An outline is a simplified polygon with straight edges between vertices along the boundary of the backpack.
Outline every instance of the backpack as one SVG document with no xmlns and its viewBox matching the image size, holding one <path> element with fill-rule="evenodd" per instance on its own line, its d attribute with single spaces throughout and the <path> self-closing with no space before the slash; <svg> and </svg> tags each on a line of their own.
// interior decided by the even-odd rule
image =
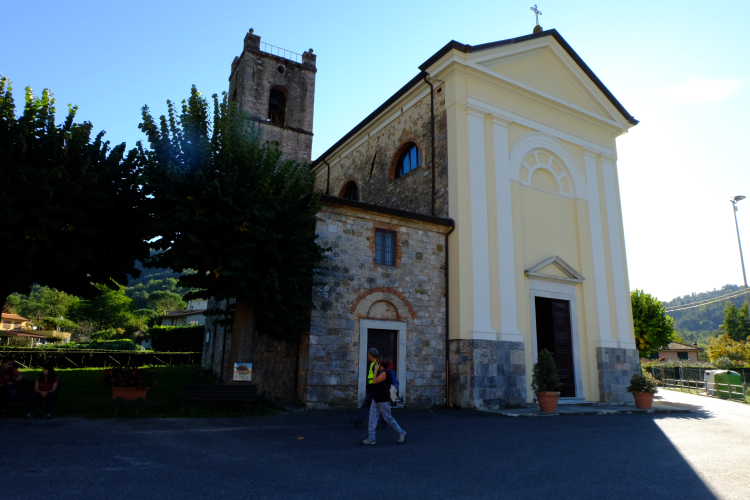
<svg viewBox="0 0 750 500">
<path fill-rule="evenodd" d="M 398 380 L 395 376 L 395 374 L 392 370 L 388 370 L 388 375 L 390 379 L 389 391 L 389 395 L 391 403 L 395 403 L 399 399 L 398 392 Z"/>
</svg>

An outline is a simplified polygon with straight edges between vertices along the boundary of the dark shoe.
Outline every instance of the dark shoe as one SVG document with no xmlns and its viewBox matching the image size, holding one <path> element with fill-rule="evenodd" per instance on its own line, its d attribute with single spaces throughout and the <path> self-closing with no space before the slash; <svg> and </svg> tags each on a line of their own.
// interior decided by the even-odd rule
<svg viewBox="0 0 750 500">
<path fill-rule="evenodd" d="M 45 414 L 44 417 L 44 419 L 51 419 L 52 417 L 52 415 L 48 413 L 49 414 Z"/>
<path fill-rule="evenodd" d="M 404 431 L 403 433 L 398 436 L 397 440 L 397 444 L 403 444 L 405 438 L 406 432 Z"/>
<path fill-rule="evenodd" d="M 29 420 L 34 418 L 34 417 L 33 413 L 30 413 L 26 415 L 25 419 Z"/>
</svg>

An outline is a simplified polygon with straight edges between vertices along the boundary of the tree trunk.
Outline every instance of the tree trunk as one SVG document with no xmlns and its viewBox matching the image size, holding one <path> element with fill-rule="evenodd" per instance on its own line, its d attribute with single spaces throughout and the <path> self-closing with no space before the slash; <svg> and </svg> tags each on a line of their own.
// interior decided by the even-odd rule
<svg viewBox="0 0 750 500">
<path fill-rule="evenodd" d="M 235 310 L 231 333 L 231 342 L 228 356 L 225 362 L 224 380 L 225 384 L 234 385 L 249 384 L 249 382 L 237 381 L 233 381 L 234 368 L 234 364 L 239 362 L 244 363 L 253 363 L 254 345 L 256 334 L 256 323 L 255 304 L 251 299 L 237 298 L 235 305 Z"/>
</svg>

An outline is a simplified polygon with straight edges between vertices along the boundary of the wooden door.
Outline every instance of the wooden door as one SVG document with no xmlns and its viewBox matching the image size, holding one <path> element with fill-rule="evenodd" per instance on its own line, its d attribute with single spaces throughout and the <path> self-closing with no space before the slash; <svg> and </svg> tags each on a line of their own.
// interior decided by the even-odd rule
<svg viewBox="0 0 750 500">
<path fill-rule="evenodd" d="M 536 307 L 537 331 L 537 350 L 548 349 L 553 353 L 561 382 L 561 397 L 575 397 L 575 380 L 573 354 L 572 334 L 570 316 L 570 301 L 536 297 L 535 303 Z"/>
<path fill-rule="evenodd" d="M 368 350 L 373 347 L 377 349 L 380 356 L 386 356 L 392 359 L 395 367 L 397 364 L 397 350 L 398 330 L 368 329 L 368 335 L 367 346 Z"/>
</svg>

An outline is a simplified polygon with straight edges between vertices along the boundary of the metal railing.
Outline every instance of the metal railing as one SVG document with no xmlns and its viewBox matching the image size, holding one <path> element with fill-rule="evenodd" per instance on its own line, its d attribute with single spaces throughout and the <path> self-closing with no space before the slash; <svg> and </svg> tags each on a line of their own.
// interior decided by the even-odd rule
<svg viewBox="0 0 750 500">
<path fill-rule="evenodd" d="M 710 396 L 745 402 L 748 395 L 746 374 L 744 369 L 737 369 L 742 372 L 743 384 L 734 384 L 715 382 L 705 382 L 705 368 L 699 367 L 664 367 L 654 366 L 646 368 L 661 384 L 665 388 L 673 388 L 695 393 L 701 393 Z"/>
<path fill-rule="evenodd" d="M 260 42 L 260 50 L 264 52 L 284 58 L 298 63 L 302 63 L 302 55 L 264 42 Z"/>
</svg>

